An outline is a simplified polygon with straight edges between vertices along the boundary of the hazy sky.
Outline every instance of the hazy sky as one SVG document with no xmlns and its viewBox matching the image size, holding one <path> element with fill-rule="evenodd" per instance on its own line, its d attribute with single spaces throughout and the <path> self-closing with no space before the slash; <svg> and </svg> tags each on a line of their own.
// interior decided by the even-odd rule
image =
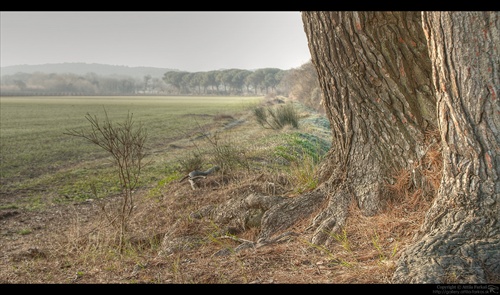
<svg viewBox="0 0 500 295">
<path fill-rule="evenodd" d="M 35 65 L 49 63 L 76 62 L 108 64 L 113 65 L 158 67 L 183 70 L 191 72 L 215 70 L 227 68 L 252 69 L 271 67 L 285 70 L 298 67 L 310 60 L 310 55 L 300 13 L 296 11 L 262 11 L 248 12 L 227 11 L 173 12 L 165 11 L 155 12 L 111 11 L 105 12 L 91 11 L 83 12 L 79 11 L 51 12 L 2 11 L 0 17 L 0 41 L 1 67 L 22 64 Z"/>
</svg>

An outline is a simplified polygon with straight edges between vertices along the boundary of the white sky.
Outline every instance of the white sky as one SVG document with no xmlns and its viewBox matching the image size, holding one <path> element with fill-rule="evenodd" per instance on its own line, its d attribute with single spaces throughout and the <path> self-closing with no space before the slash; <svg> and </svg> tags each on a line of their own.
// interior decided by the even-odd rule
<svg viewBox="0 0 500 295">
<path fill-rule="evenodd" d="M 277 68 L 285 70 L 298 67 L 310 60 L 310 55 L 300 13 L 296 11 L 230 11 L 226 12 L 202 11 L 175 12 L 171 11 L 148 12 L 144 11 L 86 11 L 40 11 L 1 11 L 0 16 L 0 43 L 1 67 L 22 64 L 35 65 L 49 63 L 78 62 L 128 66 L 132 67 L 143 66 L 176 69 L 192 72 L 234 68 L 242 69 Z"/>
</svg>

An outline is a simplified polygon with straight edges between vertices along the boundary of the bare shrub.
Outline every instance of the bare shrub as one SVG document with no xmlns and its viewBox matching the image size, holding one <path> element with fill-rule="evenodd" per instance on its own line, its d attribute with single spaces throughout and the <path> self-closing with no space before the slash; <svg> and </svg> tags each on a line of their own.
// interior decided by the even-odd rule
<svg viewBox="0 0 500 295">
<path fill-rule="evenodd" d="M 115 215 L 107 213 L 104 206 L 102 208 L 109 222 L 114 226 L 119 229 L 119 245 L 120 251 L 123 249 L 125 236 L 127 229 L 128 223 L 134 207 L 133 191 L 137 186 L 143 165 L 143 160 L 145 156 L 144 149 L 147 136 L 146 130 L 140 125 L 135 129 L 132 114 L 128 113 L 125 121 L 121 124 L 114 124 L 109 118 L 105 109 L 105 117 L 102 123 L 98 120 L 97 115 L 91 116 L 88 112 L 85 118 L 89 121 L 92 129 L 88 131 L 80 130 L 70 130 L 64 134 L 82 138 L 102 148 L 110 154 L 117 169 L 117 174 L 122 190 L 122 202 Z"/>
</svg>

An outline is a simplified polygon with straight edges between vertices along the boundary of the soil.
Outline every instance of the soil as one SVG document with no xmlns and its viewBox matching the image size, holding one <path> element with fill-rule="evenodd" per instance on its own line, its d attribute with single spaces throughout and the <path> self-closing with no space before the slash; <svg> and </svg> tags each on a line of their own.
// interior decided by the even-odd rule
<svg viewBox="0 0 500 295">
<path fill-rule="evenodd" d="M 187 182 L 173 181 L 157 189 L 154 195 L 147 189 L 135 193 L 136 206 L 130 223 L 128 243 L 123 251 L 118 251 L 116 234 L 117 230 L 110 225 L 110 213 L 121 201 L 120 196 L 50 206 L 42 210 L 12 209 L 0 209 L 0 283 L 9 284 L 251 284 L 389 284 L 397 259 L 421 224 L 428 204 L 418 207 L 401 204 L 389 208 L 382 214 L 372 217 L 363 217 L 354 205 L 343 235 L 339 236 L 338 242 L 328 247 L 321 247 L 310 243 L 311 233 L 305 230 L 310 223 L 306 220 L 292 229 L 298 234 L 277 243 L 259 248 L 250 248 L 237 252 L 233 250 L 245 240 L 254 241 L 259 231 L 259 227 L 251 227 L 231 235 L 215 235 L 220 230 L 209 220 L 191 218 L 193 211 L 222 202 L 233 196 L 247 195 L 257 190 L 264 192 L 268 191 L 271 175 L 249 171 L 242 177 L 233 174 L 223 175 L 215 174 L 202 181 L 199 190 L 193 190 Z M 177 230 L 179 237 L 202 236 L 201 240 L 185 243 L 186 247 L 179 249 L 173 253 L 161 254 L 165 244 L 164 235 Z M 15 193 L 1 195 L 0 205 L 11 203 L 27 192 L 19 191 Z M 275 193 L 293 197 L 293 183 L 284 183 Z M 236 118 L 231 128 L 236 129 L 241 127 L 241 118 Z"/>
</svg>

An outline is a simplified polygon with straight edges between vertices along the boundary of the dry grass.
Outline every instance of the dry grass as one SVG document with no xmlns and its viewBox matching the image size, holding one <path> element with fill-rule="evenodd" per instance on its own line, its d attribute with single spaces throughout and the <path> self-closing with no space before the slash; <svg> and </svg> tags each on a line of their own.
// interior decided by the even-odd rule
<svg viewBox="0 0 500 295">
<path fill-rule="evenodd" d="M 393 202 L 408 204 L 413 209 L 424 210 L 428 209 L 429 204 L 437 194 L 441 181 L 443 164 L 442 159 L 439 132 L 438 130 L 427 130 L 424 144 L 426 148 L 425 153 L 420 160 L 415 163 L 408 169 L 402 169 L 398 170 L 393 173 L 393 179 L 392 183 L 387 183 L 386 186 L 391 193 Z M 390 207 L 395 204 L 389 204 Z"/>
<path fill-rule="evenodd" d="M 225 181 L 222 176 L 216 176 L 204 185 L 203 192 L 194 191 L 185 183 L 173 182 L 167 185 L 160 196 L 151 197 L 144 191 L 138 197 L 130 230 L 129 242 L 121 254 L 117 249 L 118 239 L 115 228 L 109 227 L 97 204 L 74 205 L 88 209 L 78 208 L 66 215 L 65 226 L 46 228 L 44 232 L 10 255 L 4 255 L 0 275 L 0 282 L 7 283 L 161 283 L 194 284 L 284 283 L 289 284 L 329 283 L 348 284 L 369 283 L 389 283 L 397 259 L 423 221 L 426 206 L 413 206 L 407 203 L 392 206 L 385 212 L 373 217 L 363 216 L 357 207 L 352 206 L 344 231 L 336 237 L 337 242 L 328 247 L 321 247 L 310 244 L 310 236 L 304 235 L 272 246 L 245 250 L 225 256 L 214 256 L 221 249 L 234 249 L 239 243 L 216 234 L 220 229 L 209 220 L 191 218 L 190 213 L 210 204 L 217 204 L 236 194 L 247 194 L 251 191 L 269 191 L 267 174 L 259 178 L 246 175 L 243 179 L 235 177 Z M 159 255 L 161 239 L 174 223 L 177 231 L 170 236 L 200 236 L 205 238 L 185 243 L 186 247 L 168 255 Z M 259 228 L 249 228 L 237 236 L 243 240 L 256 240 Z M 283 182 L 275 187 L 279 193 L 293 188 L 290 184 Z M 309 221 L 305 220 L 296 228 L 307 227 Z"/>
<path fill-rule="evenodd" d="M 329 246 L 311 245 L 309 233 L 270 246 L 233 252 L 239 243 L 232 238 L 218 234 L 222 230 L 211 220 L 193 218 L 191 214 L 207 206 L 219 204 L 232 197 L 248 195 L 252 192 L 277 195 L 295 193 L 298 174 L 279 173 L 253 168 L 214 174 L 201 183 L 199 190 L 192 190 L 187 182 L 178 182 L 180 175 L 165 178 L 157 187 L 136 192 L 134 210 L 124 251 L 120 253 L 117 247 L 119 238 L 102 213 L 103 204 L 111 209 L 120 203 L 118 198 L 53 207 L 43 212 L 28 212 L 0 219 L 3 228 L 0 246 L 3 250 L 0 262 L 0 283 L 78 283 L 82 284 L 119 283 L 214 284 L 317 284 L 324 283 L 347 284 L 389 284 L 399 254 L 410 242 L 412 237 L 422 223 L 426 209 L 430 206 L 430 199 L 423 196 L 424 189 L 410 186 L 411 179 L 407 173 L 400 173 L 393 188 L 404 201 L 390 203 L 384 213 L 371 217 L 365 217 L 353 203 L 344 230 L 335 237 L 336 242 Z M 439 166 L 438 158 L 431 149 L 420 165 L 432 187 L 438 179 L 433 174 Z M 168 254 L 160 254 L 162 239 L 167 233 L 170 238 L 186 238 L 183 248 Z M 255 241 L 260 228 L 250 227 L 237 234 L 236 238 Z M 310 220 L 305 220 L 294 226 L 298 232 L 309 225 Z M 230 254 L 225 256 L 214 255 L 226 248 Z M 24 229 L 32 229 L 31 233 L 21 234 Z M 255 152 L 252 157 L 260 157 Z"/>
</svg>

